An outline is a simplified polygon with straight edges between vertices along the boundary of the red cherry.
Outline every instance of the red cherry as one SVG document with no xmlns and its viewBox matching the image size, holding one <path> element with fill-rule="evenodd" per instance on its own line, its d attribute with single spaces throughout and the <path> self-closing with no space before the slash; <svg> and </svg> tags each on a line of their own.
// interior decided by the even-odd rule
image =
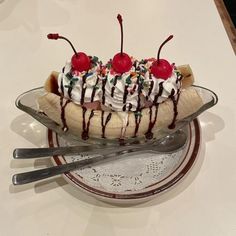
<svg viewBox="0 0 236 236">
<path fill-rule="evenodd" d="M 49 39 L 57 40 L 58 39 L 62 39 L 68 42 L 72 48 L 75 54 L 73 55 L 71 59 L 72 67 L 73 69 L 78 71 L 80 72 L 89 70 L 91 66 L 90 58 L 84 53 L 83 52 L 79 52 L 77 53 L 72 43 L 66 38 L 56 33 L 57 34 L 48 34 L 47 37 Z"/>
<path fill-rule="evenodd" d="M 76 70 L 80 72 L 89 70 L 91 65 L 90 59 L 86 54 L 82 52 L 78 52 L 78 53 L 73 55 L 71 59 L 72 67 L 75 71 Z"/>
<path fill-rule="evenodd" d="M 167 42 L 173 38 L 173 35 L 170 35 L 160 46 L 158 51 L 157 60 L 155 60 L 152 64 L 151 69 L 151 73 L 157 78 L 161 78 L 166 80 L 167 79 L 171 76 L 173 70 L 173 66 L 166 60 L 164 59 L 160 59 L 160 52 L 162 48 Z"/>
<path fill-rule="evenodd" d="M 123 52 L 123 30 L 122 17 L 119 13 L 117 16 L 118 21 L 120 25 L 121 33 L 121 52 L 116 54 L 113 58 L 112 62 L 112 66 L 115 71 L 115 72 L 119 73 L 123 73 L 127 72 L 131 69 L 132 65 L 132 63 L 131 59 L 129 55 Z"/>
<path fill-rule="evenodd" d="M 119 53 L 117 53 L 113 58 L 112 62 L 112 66 L 114 70 L 118 73 L 123 73 L 127 72 L 131 69 L 132 65 L 132 62 L 128 54 L 124 53 L 123 54 Z"/>
<path fill-rule="evenodd" d="M 159 59 L 159 61 L 155 60 L 157 61 L 153 62 L 151 69 L 151 73 L 156 77 L 158 78 L 167 79 L 171 76 L 173 69 L 173 68 L 167 60 L 163 59 Z"/>
</svg>

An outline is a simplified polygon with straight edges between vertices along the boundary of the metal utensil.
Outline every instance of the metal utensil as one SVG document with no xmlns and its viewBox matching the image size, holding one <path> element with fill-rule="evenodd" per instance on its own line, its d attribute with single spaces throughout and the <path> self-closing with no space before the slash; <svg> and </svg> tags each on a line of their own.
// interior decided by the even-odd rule
<svg viewBox="0 0 236 236">
<path fill-rule="evenodd" d="M 27 159 L 45 157 L 49 156 L 62 155 L 71 155 L 75 154 L 86 155 L 91 155 L 99 153 L 102 155 L 106 153 L 113 152 L 115 147 L 115 151 L 121 152 L 119 151 L 132 150 L 145 149 L 154 145 L 155 145 L 155 150 L 161 152 L 170 152 L 175 150 L 183 146 L 186 141 L 187 137 L 184 130 L 179 130 L 175 133 L 167 136 L 163 139 L 155 142 L 151 142 L 140 144 L 136 144 L 120 146 L 109 146 L 99 145 L 77 146 L 56 147 L 42 148 L 16 148 L 13 152 L 13 159 Z"/>
<path fill-rule="evenodd" d="M 23 173 L 15 174 L 12 178 L 12 183 L 15 185 L 20 185 L 25 184 L 44 179 L 60 174 L 67 172 L 93 164 L 93 165 L 112 158 L 121 156 L 128 153 L 132 153 L 141 151 L 150 152 L 159 152 L 160 148 L 160 144 L 156 145 L 145 145 L 133 147 L 129 146 L 130 147 L 119 147 L 114 153 L 114 147 L 112 148 L 101 149 L 99 154 L 97 156 L 87 159 L 61 165 L 33 171 Z M 170 152 L 178 149 L 184 146 L 187 140 L 187 136 L 185 132 L 178 132 L 178 136 L 166 138 L 163 142 L 162 146 L 165 150 Z M 98 153 L 98 150 L 95 152 Z"/>
</svg>

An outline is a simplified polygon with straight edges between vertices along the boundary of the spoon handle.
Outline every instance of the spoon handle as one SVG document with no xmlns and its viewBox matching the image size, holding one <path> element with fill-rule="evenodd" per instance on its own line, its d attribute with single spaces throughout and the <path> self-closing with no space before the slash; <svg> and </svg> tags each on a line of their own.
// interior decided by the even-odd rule
<svg viewBox="0 0 236 236">
<path fill-rule="evenodd" d="M 79 168 L 85 167 L 91 164 L 97 164 L 109 158 L 111 159 L 113 157 L 118 157 L 122 155 L 140 150 L 140 148 L 135 148 L 131 149 L 127 149 L 114 152 L 114 148 L 112 153 L 110 150 L 110 152 L 104 155 L 99 154 L 96 156 L 88 159 L 82 160 L 77 161 L 69 163 L 51 167 L 38 170 L 30 171 L 31 172 L 20 173 L 13 175 L 12 179 L 12 183 L 15 185 L 20 185 L 29 183 L 44 179 L 51 177 L 71 171 L 72 171 Z"/>
<path fill-rule="evenodd" d="M 65 146 L 63 147 L 58 147 L 38 148 L 16 148 L 13 152 L 13 158 L 16 159 L 27 159 L 36 158 L 53 156 L 62 155 L 66 155 L 81 154 L 84 152 L 90 152 L 91 155 L 93 150 L 94 153 L 98 153 L 98 151 L 104 149 L 104 147 L 100 146 L 101 147 L 91 146 Z"/>
<path fill-rule="evenodd" d="M 74 170 L 78 168 L 84 167 L 90 164 L 98 162 L 104 160 L 104 156 L 100 155 L 92 158 L 73 162 L 56 166 L 51 167 L 38 170 L 31 171 L 23 173 L 20 173 L 13 175 L 12 179 L 12 183 L 15 185 L 21 185 L 33 182 L 51 177 L 68 172 Z"/>
</svg>

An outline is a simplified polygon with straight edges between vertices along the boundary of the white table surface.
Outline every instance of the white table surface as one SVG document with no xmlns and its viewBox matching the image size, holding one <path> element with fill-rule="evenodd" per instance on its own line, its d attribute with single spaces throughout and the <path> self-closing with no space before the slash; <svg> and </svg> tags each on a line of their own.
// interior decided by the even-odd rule
<svg viewBox="0 0 236 236">
<path fill-rule="evenodd" d="M 27 0 L 0 0 L 0 78 L 1 82 L 0 105 L 1 116 L 0 155 L 0 236 L 17 235 L 21 236 L 68 235 L 133 235 L 166 236 L 219 235 L 230 236 L 236 235 L 236 82 L 235 71 L 236 67 L 235 56 L 227 37 L 213 0 L 180 0 L 176 1 L 168 0 L 129 0 L 110 1 L 72 0 L 33 1 Z M 47 32 L 58 32 L 70 38 L 78 49 L 92 55 L 97 55 L 105 62 L 119 50 L 119 28 L 116 18 L 117 13 L 121 13 L 124 19 L 125 39 L 125 51 L 139 59 L 156 55 L 158 45 L 171 33 L 176 37 L 163 49 L 161 56 L 177 64 L 190 64 L 194 72 L 197 84 L 210 88 L 218 94 L 220 100 L 217 106 L 199 116 L 202 128 L 202 146 L 195 166 L 186 178 L 172 190 L 148 202 L 136 206 L 126 207 L 113 206 L 99 201 L 80 192 L 60 177 L 50 180 L 27 185 L 14 187 L 11 183 L 11 178 L 14 173 L 40 168 L 48 165 L 47 160 L 17 161 L 12 159 L 12 150 L 17 147 L 39 147 L 46 146 L 46 130 L 31 118 L 16 108 L 14 102 L 17 96 L 23 92 L 43 84 L 50 71 L 61 69 L 65 61 L 71 57 L 72 51 L 66 43 L 61 41 L 53 42 L 46 39 Z M 26 127 L 26 123 L 32 123 L 31 129 Z"/>
</svg>

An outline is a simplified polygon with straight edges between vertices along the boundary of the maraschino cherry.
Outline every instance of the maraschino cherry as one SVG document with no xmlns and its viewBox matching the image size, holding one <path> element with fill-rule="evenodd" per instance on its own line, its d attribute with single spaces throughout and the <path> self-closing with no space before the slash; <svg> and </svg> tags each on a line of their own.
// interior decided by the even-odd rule
<svg viewBox="0 0 236 236">
<path fill-rule="evenodd" d="M 53 33 L 47 35 L 48 40 L 49 39 L 57 40 L 58 39 L 62 39 L 68 42 L 72 48 L 75 54 L 72 56 L 71 60 L 72 68 L 77 71 L 81 72 L 89 70 L 91 66 L 90 58 L 84 53 L 82 52 L 76 52 L 76 51 L 74 47 L 70 41 L 66 38 L 56 33 L 52 34 Z"/>
<path fill-rule="evenodd" d="M 162 48 L 167 42 L 173 38 L 173 35 L 171 35 L 160 45 L 157 56 L 157 60 L 155 60 L 152 64 L 151 69 L 151 73 L 157 78 L 161 78 L 165 80 L 169 78 L 171 75 L 173 70 L 173 66 L 166 60 L 164 59 L 160 59 L 160 52 Z"/>
<path fill-rule="evenodd" d="M 131 59 L 129 55 L 123 52 L 123 30 L 122 17 L 120 14 L 116 15 L 120 25 L 121 33 L 121 49 L 120 53 L 117 53 L 113 58 L 112 63 L 112 67 L 115 71 L 115 72 L 119 73 L 123 73 L 127 72 L 131 69 L 132 65 L 132 63 Z"/>
</svg>

